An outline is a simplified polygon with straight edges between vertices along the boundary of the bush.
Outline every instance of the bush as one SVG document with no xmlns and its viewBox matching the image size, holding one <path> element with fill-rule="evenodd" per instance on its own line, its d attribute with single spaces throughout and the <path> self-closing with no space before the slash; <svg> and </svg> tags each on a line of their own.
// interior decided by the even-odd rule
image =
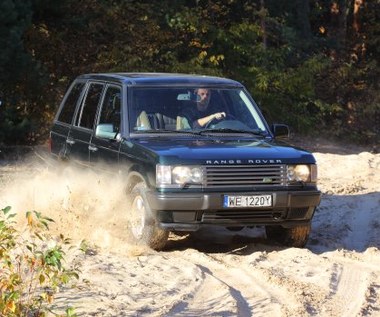
<svg viewBox="0 0 380 317">
<path fill-rule="evenodd" d="M 0 315 L 8 317 L 15 316 L 24 316 L 43 317 L 52 312 L 51 305 L 57 292 L 61 286 L 66 285 L 74 278 L 78 279 L 78 268 L 66 269 L 63 265 L 66 248 L 71 250 L 70 240 L 61 235 L 55 239 L 49 232 L 49 223 L 54 221 L 35 211 L 26 213 L 27 224 L 23 230 L 19 231 L 15 226 L 16 222 L 13 218 L 17 215 L 10 213 L 11 206 L 0 210 Z M 66 316 L 75 316 L 74 309 L 69 306 L 66 310 Z"/>
</svg>

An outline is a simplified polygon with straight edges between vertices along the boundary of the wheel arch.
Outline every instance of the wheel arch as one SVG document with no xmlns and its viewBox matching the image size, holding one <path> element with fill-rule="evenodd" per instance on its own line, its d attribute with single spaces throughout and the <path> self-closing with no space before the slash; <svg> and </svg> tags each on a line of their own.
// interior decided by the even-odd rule
<svg viewBox="0 0 380 317">
<path fill-rule="evenodd" d="M 134 187 L 139 183 L 144 183 L 145 185 L 147 184 L 146 180 L 142 174 L 136 171 L 131 171 L 133 172 L 129 172 L 127 178 L 127 189 L 126 187 L 127 193 L 131 193 Z"/>
</svg>

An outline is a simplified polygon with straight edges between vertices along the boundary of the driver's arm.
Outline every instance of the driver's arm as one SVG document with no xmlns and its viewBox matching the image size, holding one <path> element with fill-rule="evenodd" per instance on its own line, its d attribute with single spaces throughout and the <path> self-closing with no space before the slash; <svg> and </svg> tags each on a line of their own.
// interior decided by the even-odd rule
<svg viewBox="0 0 380 317">
<path fill-rule="evenodd" d="M 227 116 L 225 112 L 218 112 L 202 118 L 198 119 L 197 122 L 200 127 L 204 127 L 208 123 L 215 119 L 217 119 L 219 120 Z"/>
</svg>

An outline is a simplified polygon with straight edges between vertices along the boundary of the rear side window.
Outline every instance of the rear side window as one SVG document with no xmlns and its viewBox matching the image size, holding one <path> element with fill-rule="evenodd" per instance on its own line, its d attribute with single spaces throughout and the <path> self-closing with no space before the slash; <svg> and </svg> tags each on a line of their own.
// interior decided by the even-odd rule
<svg viewBox="0 0 380 317">
<path fill-rule="evenodd" d="M 82 90 L 84 86 L 84 83 L 78 83 L 74 85 L 66 99 L 63 106 L 62 105 L 61 111 L 58 118 L 58 122 L 59 121 L 71 124 L 73 116 L 79 98 L 80 98 Z"/>
<path fill-rule="evenodd" d="M 76 125 L 86 128 L 91 129 L 93 128 L 95 117 L 97 111 L 97 107 L 100 101 L 104 85 L 99 83 L 91 83 L 88 89 L 87 94 L 82 106 L 81 111 L 78 117 L 77 123 Z"/>
</svg>

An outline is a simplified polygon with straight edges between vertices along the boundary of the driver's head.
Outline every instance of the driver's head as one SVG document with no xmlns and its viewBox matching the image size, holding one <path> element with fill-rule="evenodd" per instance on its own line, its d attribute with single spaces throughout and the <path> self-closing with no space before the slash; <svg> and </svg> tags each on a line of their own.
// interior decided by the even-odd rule
<svg viewBox="0 0 380 317">
<path fill-rule="evenodd" d="M 195 91 L 197 95 L 197 106 L 198 110 L 202 111 L 206 110 L 209 104 L 210 99 L 211 95 L 211 91 L 209 89 L 203 88 L 199 88 Z"/>
</svg>

